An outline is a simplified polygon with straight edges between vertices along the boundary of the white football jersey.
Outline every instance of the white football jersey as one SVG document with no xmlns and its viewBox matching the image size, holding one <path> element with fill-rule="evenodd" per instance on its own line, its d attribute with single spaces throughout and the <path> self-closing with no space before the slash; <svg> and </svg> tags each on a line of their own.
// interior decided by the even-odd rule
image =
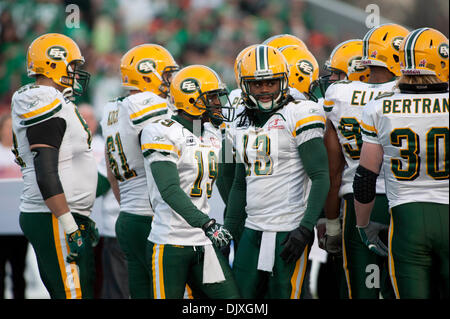
<svg viewBox="0 0 450 319">
<path fill-rule="evenodd" d="M 158 161 L 169 161 L 176 164 L 180 180 L 180 186 L 198 209 L 208 215 L 210 208 L 208 200 L 212 193 L 213 187 L 218 171 L 219 152 L 221 147 L 221 135 L 220 130 L 215 128 L 209 123 L 204 124 L 205 129 L 201 138 L 195 135 L 177 121 L 170 119 L 166 119 L 147 125 L 142 132 L 141 142 L 148 182 L 148 187 L 152 205 L 155 212 L 149 237 L 150 242 L 161 244 L 184 245 L 204 245 L 212 244 L 201 228 L 195 228 L 189 225 L 183 217 L 176 212 L 163 200 L 154 180 L 150 167 L 151 163 Z"/>
<path fill-rule="evenodd" d="M 364 142 L 381 144 L 384 150 L 383 165 L 386 181 L 387 197 L 391 208 L 405 203 L 418 202 L 429 202 L 445 204 L 449 204 L 449 98 L 448 93 L 425 94 L 388 94 L 372 101 L 364 111 L 362 124 L 363 138 Z"/>
<path fill-rule="evenodd" d="M 58 174 L 71 212 L 89 216 L 95 200 L 97 181 L 97 165 L 91 147 L 91 133 L 87 125 L 74 104 L 63 96 L 61 92 L 54 88 L 47 86 L 29 84 L 15 92 L 12 99 L 12 114 L 14 145 L 14 152 L 16 156 L 16 162 L 21 165 L 24 183 L 20 206 L 20 212 L 48 212 L 49 210 L 43 199 L 36 180 L 33 157 L 26 134 L 27 128 L 34 125 L 56 117 L 64 119 L 66 123 L 66 128 L 59 151 L 59 157 Z"/>
<path fill-rule="evenodd" d="M 353 181 L 356 170 L 359 164 L 360 154 L 362 144 L 361 125 L 363 109 L 365 109 L 368 102 L 380 94 L 393 91 L 396 83 L 392 81 L 380 84 L 373 84 L 356 81 L 351 81 L 346 80 L 333 83 L 326 91 L 323 106 L 329 119 L 335 127 L 337 134 L 346 163 L 346 166 L 342 174 L 342 179 L 339 197 L 353 192 Z M 381 173 L 377 180 L 376 189 L 376 194 L 385 194 L 385 185 L 383 173 Z"/>
<path fill-rule="evenodd" d="M 247 189 L 246 198 L 246 206 L 247 218 L 244 226 L 252 229 L 262 231 L 290 231 L 298 227 L 306 209 L 309 179 L 305 171 L 297 149 L 300 145 L 314 138 L 323 138 L 326 119 L 323 109 L 320 105 L 311 101 L 296 101 L 288 104 L 273 114 L 269 120 L 261 128 L 247 125 L 234 127 L 234 141 L 237 161 L 245 164 Z"/>
<path fill-rule="evenodd" d="M 120 210 L 128 213 L 146 216 L 153 216 L 153 212 L 149 199 L 147 187 L 147 180 L 145 175 L 144 162 L 140 146 L 139 135 L 146 124 L 167 116 L 169 110 L 165 99 L 162 98 L 151 92 L 140 92 L 123 98 L 119 98 L 110 102 L 105 106 L 101 123 L 102 128 L 102 132 L 106 142 L 106 149 L 108 156 L 111 169 L 118 182 L 120 193 Z"/>
<path fill-rule="evenodd" d="M 229 94 L 229 98 L 231 105 L 235 110 L 235 118 L 233 123 L 226 123 L 226 139 L 227 137 L 232 145 L 233 129 L 241 119 L 240 114 L 242 114 L 245 109 L 245 106 L 243 102 L 241 94 L 242 90 L 239 88 L 232 90 Z M 295 88 L 289 87 L 289 94 L 296 100 L 307 100 L 304 94 L 300 92 Z M 233 154 L 234 156 L 234 149 Z"/>
</svg>

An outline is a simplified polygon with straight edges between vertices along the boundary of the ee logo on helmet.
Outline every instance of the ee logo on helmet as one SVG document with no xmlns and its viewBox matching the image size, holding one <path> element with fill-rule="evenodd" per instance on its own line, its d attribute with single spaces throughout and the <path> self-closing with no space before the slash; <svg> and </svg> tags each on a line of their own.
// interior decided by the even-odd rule
<svg viewBox="0 0 450 319">
<path fill-rule="evenodd" d="M 200 87 L 200 86 L 197 80 L 193 78 L 188 78 L 181 82 L 180 87 L 181 91 L 188 94 L 196 92 Z"/>
<path fill-rule="evenodd" d="M 401 44 L 404 39 L 404 37 L 398 36 L 399 37 L 395 37 L 392 41 L 392 43 L 391 43 L 393 48 L 397 51 L 399 51 L 400 47 Z"/>
<path fill-rule="evenodd" d="M 313 64 L 306 60 L 302 60 L 297 63 L 297 65 L 298 69 L 304 74 L 308 75 L 309 76 L 313 74 L 314 69 Z"/>
<path fill-rule="evenodd" d="M 145 74 L 151 73 L 154 70 L 156 70 L 156 64 L 153 60 L 149 59 L 143 59 L 145 60 L 141 60 L 137 65 L 137 68 L 138 72 Z"/>
<path fill-rule="evenodd" d="M 47 54 L 50 59 L 54 60 L 59 61 L 63 60 L 67 58 L 67 53 L 66 49 L 60 46 L 52 46 L 47 50 Z"/>
<path fill-rule="evenodd" d="M 449 45 L 445 43 L 443 43 L 439 46 L 438 51 L 439 55 L 443 58 L 445 59 L 449 58 Z"/>
</svg>

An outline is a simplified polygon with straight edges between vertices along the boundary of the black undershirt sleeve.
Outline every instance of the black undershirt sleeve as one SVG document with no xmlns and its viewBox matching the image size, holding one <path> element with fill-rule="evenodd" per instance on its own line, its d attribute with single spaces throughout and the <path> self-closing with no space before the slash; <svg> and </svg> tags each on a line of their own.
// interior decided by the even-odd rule
<svg viewBox="0 0 450 319">
<path fill-rule="evenodd" d="M 27 128 L 27 132 L 26 132 L 29 143 L 29 145 L 38 144 L 44 144 L 52 146 L 59 149 L 63 139 L 66 128 L 66 121 L 62 118 L 56 117 L 32 126 Z"/>
<path fill-rule="evenodd" d="M 37 183 L 44 200 L 64 192 L 58 173 L 59 151 L 66 128 L 66 123 L 64 119 L 60 118 L 53 118 L 28 128 L 26 134 L 30 145 L 43 144 L 53 146 L 51 147 L 34 147 L 32 150 L 33 156 L 33 160 Z"/>
</svg>

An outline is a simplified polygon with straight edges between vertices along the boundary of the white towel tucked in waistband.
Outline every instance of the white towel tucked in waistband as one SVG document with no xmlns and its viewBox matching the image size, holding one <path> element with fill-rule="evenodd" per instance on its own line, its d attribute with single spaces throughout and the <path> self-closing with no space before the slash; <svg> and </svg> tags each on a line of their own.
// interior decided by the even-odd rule
<svg viewBox="0 0 450 319">
<path fill-rule="evenodd" d="M 204 255 L 203 278 L 203 283 L 216 283 L 220 282 L 225 281 L 225 278 L 220 264 L 214 249 L 212 245 L 204 245 Z"/>
<path fill-rule="evenodd" d="M 259 253 L 258 264 L 257 269 L 263 271 L 272 272 L 273 266 L 274 266 L 275 254 L 276 232 L 263 231 L 262 235 L 260 249 Z"/>
</svg>

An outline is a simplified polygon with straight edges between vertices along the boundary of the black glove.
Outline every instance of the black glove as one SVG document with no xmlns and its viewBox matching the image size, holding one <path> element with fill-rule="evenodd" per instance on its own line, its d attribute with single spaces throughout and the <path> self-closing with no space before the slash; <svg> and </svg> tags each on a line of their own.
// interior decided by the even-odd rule
<svg viewBox="0 0 450 319">
<path fill-rule="evenodd" d="M 205 223 L 202 227 L 207 237 L 211 240 L 214 245 L 220 249 L 225 247 L 229 245 L 230 241 L 232 240 L 232 236 L 228 230 L 221 225 L 217 223 L 216 223 L 215 219 L 212 219 Z"/>
<path fill-rule="evenodd" d="M 295 229 L 288 233 L 284 241 L 280 244 L 285 246 L 283 250 L 279 256 L 287 263 L 296 262 L 301 256 L 307 244 L 311 246 L 314 240 L 314 233 L 303 226 L 299 226 L 299 227 Z"/>
</svg>

